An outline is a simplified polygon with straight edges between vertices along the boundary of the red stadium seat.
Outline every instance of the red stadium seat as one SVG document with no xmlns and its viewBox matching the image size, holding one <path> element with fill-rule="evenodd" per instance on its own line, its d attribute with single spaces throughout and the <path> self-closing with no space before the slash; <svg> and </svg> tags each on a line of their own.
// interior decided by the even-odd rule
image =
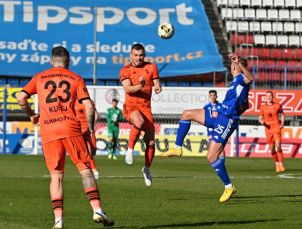
<svg viewBox="0 0 302 229">
<path fill-rule="evenodd" d="M 296 71 L 295 76 L 296 81 L 301 82 L 302 82 L 302 73 L 301 72 L 297 72 Z"/>
<path fill-rule="evenodd" d="M 253 56 L 258 57 L 259 56 L 259 52 L 258 48 L 254 47 L 252 48 L 250 48 L 250 55 Z"/>
<path fill-rule="evenodd" d="M 292 59 L 293 57 L 293 49 L 283 49 L 282 54 L 283 59 Z"/>
<path fill-rule="evenodd" d="M 231 34 L 231 44 L 234 46 L 235 45 L 239 46 L 237 45 L 244 44 L 252 44 L 254 43 L 254 39 L 253 35 L 241 34 L 242 35 L 238 34 L 237 37 L 235 33 Z"/>
<path fill-rule="evenodd" d="M 258 66 L 262 67 L 266 64 L 264 64 L 264 60 L 260 60 L 262 59 L 258 60 Z"/>
<path fill-rule="evenodd" d="M 254 36 L 252 35 L 247 35 L 246 39 L 247 37 L 247 43 L 250 44 L 254 44 Z"/>
<path fill-rule="evenodd" d="M 293 73 L 290 72 L 286 74 L 286 78 L 284 74 L 282 74 L 282 80 L 286 80 L 285 79 L 288 81 L 298 82 L 302 82 L 302 73 L 295 72 Z"/>
<path fill-rule="evenodd" d="M 299 49 L 295 49 L 294 58 L 295 59 L 300 59 L 301 61 L 302 57 L 302 50 L 300 47 Z"/>
<path fill-rule="evenodd" d="M 250 55 L 250 49 L 248 48 L 242 48 L 241 52 L 241 56 L 245 56 L 245 57 Z"/>
<path fill-rule="evenodd" d="M 271 58 L 276 59 L 281 59 L 282 57 L 282 49 L 276 48 L 272 48 L 271 51 Z"/>
<path fill-rule="evenodd" d="M 297 68 L 301 66 L 301 63 L 296 60 L 289 60 L 287 64 L 288 68 L 289 67 Z"/>
<path fill-rule="evenodd" d="M 299 81 L 297 82 L 302 82 L 302 73 L 300 72 L 295 72 L 292 74 L 293 78 L 292 77 L 293 81 L 297 81 L 295 82 Z"/>
<path fill-rule="evenodd" d="M 264 60 L 264 65 L 269 68 L 273 68 L 277 65 L 275 65 L 275 61 L 270 59 L 268 60 Z"/>
<path fill-rule="evenodd" d="M 262 58 L 266 59 L 270 58 L 270 49 L 268 48 L 260 48 L 259 51 L 259 57 Z"/>
<path fill-rule="evenodd" d="M 270 78 L 268 78 L 268 73 L 266 72 L 258 72 L 256 75 L 255 79 L 257 80 L 255 81 L 266 81 Z"/>
<path fill-rule="evenodd" d="M 287 61 L 283 60 L 277 60 L 276 62 L 276 66 L 279 68 L 283 68 L 287 66 Z"/>
<path fill-rule="evenodd" d="M 271 72 L 269 75 L 269 80 L 278 81 L 280 81 L 280 73 L 278 72 Z"/>
</svg>

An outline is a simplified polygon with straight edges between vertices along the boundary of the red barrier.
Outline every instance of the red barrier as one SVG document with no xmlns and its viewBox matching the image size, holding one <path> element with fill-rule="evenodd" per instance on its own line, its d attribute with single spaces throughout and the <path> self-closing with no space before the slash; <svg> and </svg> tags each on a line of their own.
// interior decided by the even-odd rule
<svg viewBox="0 0 302 229">
<path fill-rule="evenodd" d="M 285 115 L 294 116 L 301 116 L 302 110 L 302 91 L 300 90 L 271 90 L 274 94 L 274 101 L 280 103 L 283 107 L 283 108 Z M 266 91 L 268 90 L 250 90 L 249 95 L 249 109 L 243 114 L 246 115 L 259 115 L 260 111 L 260 106 L 266 102 L 266 97 L 265 99 Z"/>
<path fill-rule="evenodd" d="M 239 142 L 239 156 L 242 157 L 271 157 L 271 152 L 270 154 L 269 146 L 266 142 L 266 138 L 264 138 L 242 137 L 240 137 Z M 283 153 L 285 158 L 302 158 L 302 139 L 283 139 L 282 143 L 282 147 Z M 230 146 L 227 145 L 226 152 L 229 153 L 230 151 Z"/>
</svg>

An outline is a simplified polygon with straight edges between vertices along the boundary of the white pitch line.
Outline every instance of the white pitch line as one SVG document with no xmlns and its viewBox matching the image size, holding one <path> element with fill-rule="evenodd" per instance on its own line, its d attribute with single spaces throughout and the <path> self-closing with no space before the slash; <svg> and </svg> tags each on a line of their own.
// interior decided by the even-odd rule
<svg viewBox="0 0 302 229">
<path fill-rule="evenodd" d="M 230 176 L 231 179 L 302 179 L 302 174 L 279 174 L 275 176 Z M 194 179 L 219 179 L 214 175 L 212 176 L 153 176 L 153 178 L 164 179 L 176 179 L 174 178 L 182 179 L 180 178 L 187 179 L 189 178 Z M 141 176 L 116 176 L 110 175 L 108 176 L 101 176 L 100 179 L 134 179 L 138 178 L 139 179 L 143 177 Z M 0 176 L 0 180 L 2 178 L 50 178 L 50 174 L 45 174 L 41 176 Z M 80 175 L 66 175 L 63 177 L 68 178 L 80 178 Z"/>
</svg>

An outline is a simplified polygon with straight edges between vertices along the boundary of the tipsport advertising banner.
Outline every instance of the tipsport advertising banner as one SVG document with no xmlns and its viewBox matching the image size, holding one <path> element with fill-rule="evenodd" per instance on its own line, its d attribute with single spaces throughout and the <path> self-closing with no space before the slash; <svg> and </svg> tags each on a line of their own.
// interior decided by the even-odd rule
<svg viewBox="0 0 302 229">
<path fill-rule="evenodd" d="M 0 25 L 1 29 L 0 40 L 0 75 L 31 76 L 49 67 L 51 49 L 55 46 L 61 45 L 66 47 L 71 53 L 71 62 L 70 69 L 76 72 L 85 78 L 92 78 L 94 60 L 96 64 L 96 74 L 99 79 L 119 78 L 119 69 L 129 62 L 129 54 L 131 46 L 135 43 L 141 43 L 145 46 L 147 56 L 146 60 L 157 64 L 162 77 L 224 71 L 224 67 L 220 56 L 203 6 L 200 1 L 192 0 L 154 0 L 150 1 L 144 0 L 105 0 L 99 1 L 93 0 L 87 1 L 81 0 L 49 1 L 45 0 L 35 1 L 20 1 L 2 0 L 0 4 Z M 169 21 L 175 28 L 175 35 L 170 39 L 165 40 L 160 38 L 157 33 L 158 24 Z"/>
</svg>

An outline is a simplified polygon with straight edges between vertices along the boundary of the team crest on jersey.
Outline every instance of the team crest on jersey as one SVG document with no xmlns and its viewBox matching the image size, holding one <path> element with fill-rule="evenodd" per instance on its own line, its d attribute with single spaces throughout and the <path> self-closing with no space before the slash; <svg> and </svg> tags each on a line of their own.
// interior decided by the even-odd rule
<svg viewBox="0 0 302 229">
<path fill-rule="evenodd" d="M 149 74 L 149 70 L 147 69 L 145 69 L 145 71 L 148 75 Z"/>
<path fill-rule="evenodd" d="M 136 74 L 136 71 L 131 72 L 134 74 Z"/>
</svg>

